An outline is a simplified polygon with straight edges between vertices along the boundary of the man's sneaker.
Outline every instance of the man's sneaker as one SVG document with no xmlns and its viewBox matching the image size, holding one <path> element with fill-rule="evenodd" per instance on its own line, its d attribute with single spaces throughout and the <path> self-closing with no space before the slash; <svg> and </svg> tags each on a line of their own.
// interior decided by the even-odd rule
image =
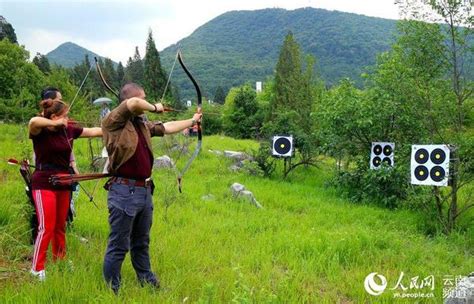
<svg viewBox="0 0 474 304">
<path fill-rule="evenodd" d="M 45 270 L 38 271 L 30 270 L 30 273 L 34 276 L 40 281 L 45 281 L 46 277 Z"/>
<path fill-rule="evenodd" d="M 154 288 L 155 289 L 159 289 L 160 287 L 160 281 L 158 277 L 153 276 L 153 277 L 146 279 L 139 279 L 140 284 L 142 287 L 146 286 L 150 286 Z"/>
</svg>

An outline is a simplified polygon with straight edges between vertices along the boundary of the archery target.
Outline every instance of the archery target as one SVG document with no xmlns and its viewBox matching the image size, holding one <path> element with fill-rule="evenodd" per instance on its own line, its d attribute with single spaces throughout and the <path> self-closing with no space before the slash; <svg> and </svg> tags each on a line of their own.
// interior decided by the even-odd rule
<svg viewBox="0 0 474 304">
<path fill-rule="evenodd" d="M 273 156 L 282 157 L 291 157 L 293 152 L 293 137 L 291 136 L 274 136 L 272 142 L 272 154 Z"/>
<path fill-rule="evenodd" d="M 394 167 L 394 150 L 395 144 L 388 142 L 373 142 L 371 150 L 370 167 L 372 169 L 379 169 L 383 162 L 390 166 Z"/>
<path fill-rule="evenodd" d="M 417 185 L 447 186 L 449 177 L 449 171 L 450 151 L 448 145 L 412 145 L 411 164 L 411 183 Z"/>
</svg>

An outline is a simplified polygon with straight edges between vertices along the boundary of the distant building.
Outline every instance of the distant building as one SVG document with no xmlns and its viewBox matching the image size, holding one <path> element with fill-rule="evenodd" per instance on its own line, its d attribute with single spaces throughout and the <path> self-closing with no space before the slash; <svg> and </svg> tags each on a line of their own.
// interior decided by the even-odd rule
<svg viewBox="0 0 474 304">
<path fill-rule="evenodd" d="M 258 81 L 260 82 L 256 82 L 256 92 L 258 93 L 262 92 L 262 82 Z"/>
</svg>

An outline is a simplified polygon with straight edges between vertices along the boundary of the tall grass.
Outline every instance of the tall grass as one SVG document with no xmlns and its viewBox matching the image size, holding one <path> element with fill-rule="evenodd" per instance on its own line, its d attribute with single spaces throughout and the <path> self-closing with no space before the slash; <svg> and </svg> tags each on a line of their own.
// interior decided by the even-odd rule
<svg viewBox="0 0 474 304">
<path fill-rule="evenodd" d="M 174 171 L 168 170 L 155 170 L 153 176 L 158 185 L 154 197 L 154 221 L 151 234 L 151 256 L 153 268 L 161 278 L 162 288 L 158 291 L 139 286 L 128 256 L 122 268 L 123 284 L 118 298 L 108 290 L 102 278 L 102 262 L 108 234 L 106 193 L 101 187 L 95 196 L 97 210 L 82 193 L 77 206 L 77 217 L 67 236 L 68 252 L 67 261 L 47 265 L 47 281 L 41 284 L 28 275 L 29 262 L 27 258 L 31 251 L 28 241 L 25 195 L 17 168 L 0 163 L 1 181 L 0 202 L 0 302 L 13 303 L 74 303 L 78 302 L 161 303 L 191 302 L 196 303 L 329 303 L 394 302 L 393 292 L 387 291 L 379 297 L 370 296 L 363 288 L 364 277 L 373 271 L 386 276 L 392 288 L 402 271 L 406 274 L 404 285 L 409 285 L 409 277 L 435 275 L 435 299 L 423 299 L 418 302 L 437 303 L 442 301 L 442 278 L 446 275 L 465 275 L 472 271 L 474 242 L 470 234 L 454 234 L 449 237 L 428 238 L 422 234 L 422 218 L 414 212 L 404 210 L 392 211 L 368 205 L 354 205 L 340 198 L 334 190 L 325 188 L 324 183 L 331 176 L 329 166 L 323 163 L 317 168 L 299 169 L 284 182 L 277 176 L 267 179 L 229 171 L 230 161 L 208 150 L 246 150 L 257 146 L 255 142 L 238 140 L 217 136 L 204 137 L 203 150 L 186 174 L 183 183 L 183 194 L 177 194 Z M 20 155 L 30 143 L 18 140 L 19 127 L 0 125 L 1 159 Z M 242 183 L 253 192 L 264 208 L 258 209 L 248 203 L 235 201 L 230 194 L 229 187 L 234 182 Z M 87 155 L 86 141 L 77 140 L 76 155 Z M 95 181 L 84 183 L 86 189 L 94 189 Z M 83 159 L 78 163 L 86 171 L 87 161 Z M 177 167 L 184 165 L 186 156 L 178 161 Z M 215 199 L 202 199 L 210 193 Z"/>
</svg>

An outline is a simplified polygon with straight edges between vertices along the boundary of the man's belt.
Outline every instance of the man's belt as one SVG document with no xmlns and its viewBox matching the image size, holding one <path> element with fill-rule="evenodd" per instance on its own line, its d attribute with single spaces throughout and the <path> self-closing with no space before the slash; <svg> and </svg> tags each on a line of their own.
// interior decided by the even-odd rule
<svg viewBox="0 0 474 304">
<path fill-rule="evenodd" d="M 148 187 L 152 185 L 152 179 L 151 177 L 146 179 L 131 179 L 120 177 L 113 177 L 109 180 L 112 182 L 120 184 L 133 186 L 140 187 Z"/>
<path fill-rule="evenodd" d="M 46 163 L 42 163 L 44 164 L 36 164 L 36 170 L 41 171 L 69 171 L 69 167 L 63 166 L 56 164 Z"/>
</svg>

